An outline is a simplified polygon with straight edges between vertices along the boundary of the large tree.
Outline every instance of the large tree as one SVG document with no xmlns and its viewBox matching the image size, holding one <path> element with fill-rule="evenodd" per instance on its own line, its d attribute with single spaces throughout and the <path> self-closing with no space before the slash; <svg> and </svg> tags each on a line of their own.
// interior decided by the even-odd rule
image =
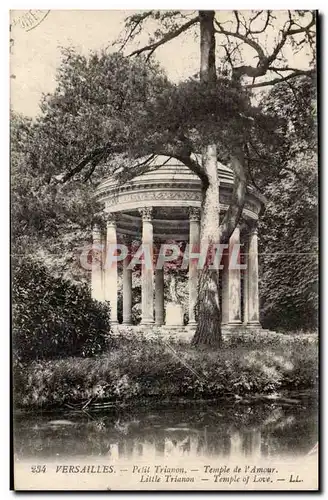
<svg viewBox="0 0 328 500">
<path fill-rule="evenodd" d="M 218 83 L 216 63 L 216 37 L 220 38 L 218 45 L 223 51 L 222 65 L 229 65 L 231 89 L 236 85 L 240 86 L 239 91 L 246 96 L 244 89 L 252 89 L 292 80 L 305 75 L 310 77 L 314 76 L 315 46 L 315 13 L 302 11 L 286 12 L 284 20 L 279 20 L 280 26 L 275 23 L 276 17 L 272 11 L 258 11 L 244 14 L 234 10 L 231 19 L 220 20 L 222 14 L 211 11 L 199 11 L 195 16 L 173 11 L 161 13 L 150 11 L 132 16 L 126 21 L 126 30 L 122 47 L 124 47 L 149 20 L 160 19 L 161 23 L 160 29 L 156 30 L 150 43 L 133 51 L 130 55 L 138 55 L 147 53 L 150 58 L 158 48 L 198 25 L 199 33 L 200 61 L 199 80 L 203 95 L 202 103 L 207 111 L 207 130 L 201 132 L 199 149 L 202 153 L 202 163 L 197 166 L 198 174 L 202 181 L 203 189 L 201 228 L 201 247 L 215 243 L 226 243 L 239 221 L 243 208 L 249 175 L 249 166 L 253 159 L 249 153 L 252 147 L 257 151 L 252 141 L 256 143 L 256 134 L 251 119 L 263 124 L 260 116 L 249 108 L 245 109 L 235 95 L 235 101 L 239 106 L 239 118 L 244 114 L 248 115 L 248 123 L 236 117 L 232 105 L 230 110 L 223 107 L 217 108 L 209 96 L 213 96 L 216 101 L 223 98 L 229 102 L 229 93 L 223 92 L 227 89 Z M 215 344 L 221 341 L 220 323 L 221 319 L 219 303 L 219 278 L 218 271 L 205 267 L 200 271 L 197 309 L 198 313 L 198 324 L 194 340 L 195 344 Z M 224 151 L 233 170 L 235 182 L 233 194 L 230 205 L 220 225 L 219 222 L 219 189 L 217 171 L 217 160 Z M 289 64 L 284 50 L 289 47 L 297 51 L 304 49 L 309 52 L 308 57 L 311 68 L 295 68 Z M 245 47 L 250 48 L 254 51 L 257 59 L 257 65 L 244 62 Z M 181 130 L 179 134 L 184 145 L 190 144 L 190 136 L 186 130 Z M 188 157 L 179 155 L 184 164 L 195 170 L 191 163 L 191 150 Z M 263 41 L 263 36 L 271 36 L 271 49 Z M 214 108 L 217 113 L 218 124 L 212 119 Z M 226 136 L 222 135 L 221 125 L 224 120 Z M 267 74 L 276 76 L 263 79 Z M 231 124 L 231 113 L 235 119 Z"/>
<path fill-rule="evenodd" d="M 58 74 L 58 86 L 55 92 L 43 101 L 42 114 L 37 123 L 40 147 L 33 157 L 48 173 L 47 182 L 69 182 L 73 177 L 84 178 L 89 182 L 96 171 L 116 175 L 123 182 L 139 172 L 147 169 L 154 155 L 163 154 L 174 157 L 183 163 L 201 178 L 203 193 L 201 227 L 201 246 L 227 242 L 238 222 L 242 212 L 248 182 L 256 182 L 254 175 L 261 169 L 258 154 L 272 159 L 283 142 L 283 129 L 273 110 L 263 112 L 252 105 L 252 89 L 269 86 L 283 80 L 290 84 L 301 75 L 311 78 L 314 74 L 314 59 L 308 54 L 309 67 L 304 69 L 288 64 L 288 55 L 298 51 L 314 51 L 315 13 L 305 11 L 285 12 L 285 19 L 277 19 L 273 11 L 241 13 L 234 10 L 229 18 L 221 19 L 222 14 L 211 11 L 200 11 L 194 14 L 168 11 L 149 11 L 132 15 L 128 20 L 121 47 L 127 57 L 117 54 L 93 54 L 88 58 L 67 50 Z M 171 83 L 152 59 L 156 49 L 192 29 L 198 29 L 200 58 L 199 73 L 178 84 Z M 198 323 L 194 344 L 216 345 L 221 341 L 221 315 L 219 305 L 218 271 L 206 267 L 201 271 L 199 280 Z M 219 225 L 219 191 L 217 169 L 217 159 L 230 165 L 234 173 L 234 187 L 229 208 Z M 148 21 L 160 23 L 147 45 L 128 53 L 128 45 L 144 28 Z M 254 51 L 257 62 L 245 51 L 245 47 Z M 143 157 L 140 161 L 131 164 L 131 158 Z M 199 162 L 194 153 L 201 153 L 203 159 Z M 278 169 L 282 167 L 286 159 L 281 157 Z"/>
</svg>

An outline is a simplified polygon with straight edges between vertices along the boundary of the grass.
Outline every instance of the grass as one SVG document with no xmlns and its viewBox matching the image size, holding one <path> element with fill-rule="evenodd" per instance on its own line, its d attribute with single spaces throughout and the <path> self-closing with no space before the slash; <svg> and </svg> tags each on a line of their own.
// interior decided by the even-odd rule
<svg viewBox="0 0 328 500">
<path fill-rule="evenodd" d="M 182 398 L 195 400 L 214 399 L 259 394 L 271 394 L 283 390 L 302 390 L 316 387 L 318 374 L 318 343 L 316 335 L 271 335 L 251 334 L 247 336 L 234 336 L 227 340 L 219 350 L 206 349 L 198 350 L 182 342 L 166 343 L 156 338 L 146 339 L 140 335 L 131 335 L 127 333 L 113 339 L 110 352 L 93 358 L 72 358 L 42 361 L 34 361 L 25 365 L 16 365 L 14 372 L 14 395 L 16 407 L 31 408 L 61 407 L 66 404 L 75 404 L 92 399 L 98 402 L 108 402 L 136 404 L 142 400 L 161 401 Z"/>
</svg>

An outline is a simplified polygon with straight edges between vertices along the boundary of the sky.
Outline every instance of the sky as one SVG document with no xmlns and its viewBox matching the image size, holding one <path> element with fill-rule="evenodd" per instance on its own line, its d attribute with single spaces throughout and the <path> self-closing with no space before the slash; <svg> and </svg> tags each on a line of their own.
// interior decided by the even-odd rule
<svg viewBox="0 0 328 500">
<path fill-rule="evenodd" d="M 12 11 L 11 16 L 12 27 L 11 32 L 12 43 L 11 52 L 11 64 L 10 73 L 15 76 L 11 80 L 11 105 L 14 110 L 30 116 L 35 116 L 42 93 L 51 92 L 55 87 L 55 73 L 60 61 L 61 53 L 60 47 L 73 46 L 86 55 L 90 50 L 98 50 L 107 48 L 109 52 L 115 50 L 112 44 L 118 37 L 123 27 L 123 21 L 130 11 L 51 11 L 39 25 L 29 31 L 22 27 L 22 11 Z M 197 69 L 198 45 L 193 39 L 186 41 L 184 36 L 178 41 L 172 42 L 169 46 L 161 48 L 158 52 L 157 57 L 166 70 L 170 78 L 176 81 L 184 75 L 196 73 Z M 172 57 L 172 50 L 179 52 L 179 58 Z"/>
<path fill-rule="evenodd" d="M 39 111 L 39 103 L 43 93 L 53 92 L 55 85 L 56 69 L 60 63 L 61 47 L 73 46 L 79 51 L 86 54 L 91 50 L 107 49 L 110 53 L 116 49 L 111 45 L 118 37 L 123 27 L 124 19 L 133 11 L 97 10 L 78 10 L 24 11 L 12 10 L 11 15 L 11 61 L 10 65 L 11 81 L 11 108 L 15 111 L 34 117 Z M 188 33 L 159 48 L 156 52 L 156 56 L 172 81 L 178 81 L 194 74 L 198 71 L 199 61 L 199 45 L 192 33 Z M 248 47 L 245 51 L 245 58 L 254 65 L 254 58 L 255 52 Z M 265 40 L 267 47 L 273 46 L 275 36 L 269 33 Z M 224 22 L 228 19 L 229 15 L 228 11 L 219 11 L 220 20 Z M 304 58 L 297 61 L 297 56 L 293 63 L 301 67 L 305 65 Z M 140 41 L 146 43 L 149 34 L 145 32 Z M 277 11 L 277 24 L 280 22 L 281 11 Z"/>
</svg>

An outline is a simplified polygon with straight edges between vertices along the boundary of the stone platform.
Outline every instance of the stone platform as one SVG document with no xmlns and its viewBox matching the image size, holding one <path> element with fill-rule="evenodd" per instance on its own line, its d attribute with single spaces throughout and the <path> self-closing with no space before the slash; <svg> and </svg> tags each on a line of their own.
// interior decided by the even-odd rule
<svg viewBox="0 0 328 500">
<path fill-rule="evenodd" d="M 145 325 L 125 325 L 121 324 L 113 326 L 113 335 L 127 334 L 139 336 L 149 339 L 160 338 L 164 340 L 188 342 L 191 342 L 196 330 L 196 326 L 191 327 L 189 326 L 167 326 Z M 226 338 L 243 335 L 247 336 L 253 333 L 257 333 L 265 335 L 270 334 L 275 334 L 277 333 L 259 326 L 254 326 L 250 327 L 241 325 L 234 327 L 222 325 L 222 334 L 223 338 Z"/>
</svg>

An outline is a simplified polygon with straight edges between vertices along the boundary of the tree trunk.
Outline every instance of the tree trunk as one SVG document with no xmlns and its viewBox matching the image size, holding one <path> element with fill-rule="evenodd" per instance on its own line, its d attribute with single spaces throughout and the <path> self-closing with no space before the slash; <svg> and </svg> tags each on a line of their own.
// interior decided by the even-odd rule
<svg viewBox="0 0 328 500">
<path fill-rule="evenodd" d="M 216 346 L 221 343 L 221 314 L 219 300 L 219 269 L 210 269 L 207 261 L 203 266 L 199 273 L 198 294 L 196 310 L 198 318 L 197 328 L 192 343 L 195 345 L 205 345 Z M 200 243 L 201 251 L 208 246 L 211 248 L 213 244 L 218 244 L 220 240 L 219 227 L 219 181 L 217 171 L 217 153 L 215 145 L 204 146 L 203 155 L 203 166 L 207 174 L 208 180 L 208 185 L 203 195 Z"/>
<path fill-rule="evenodd" d="M 214 21 L 215 11 L 199 11 L 200 25 L 200 81 L 204 83 L 212 83 L 216 82 L 216 75 L 215 52 L 215 36 Z"/>
<path fill-rule="evenodd" d="M 197 312 L 197 327 L 193 341 L 193 345 L 219 345 L 221 341 L 221 315 L 219 301 L 219 269 L 209 269 L 207 261 L 199 273 L 198 296 L 196 308 Z M 202 164 L 207 180 L 206 185 L 203 181 L 203 198 L 202 203 L 200 244 L 201 250 L 214 244 L 218 244 L 220 240 L 219 233 L 219 181 L 217 169 L 217 151 L 215 143 L 203 146 L 202 157 Z M 199 11 L 200 21 L 200 79 L 202 83 L 210 86 L 216 83 L 215 48 L 214 11 Z"/>
</svg>

